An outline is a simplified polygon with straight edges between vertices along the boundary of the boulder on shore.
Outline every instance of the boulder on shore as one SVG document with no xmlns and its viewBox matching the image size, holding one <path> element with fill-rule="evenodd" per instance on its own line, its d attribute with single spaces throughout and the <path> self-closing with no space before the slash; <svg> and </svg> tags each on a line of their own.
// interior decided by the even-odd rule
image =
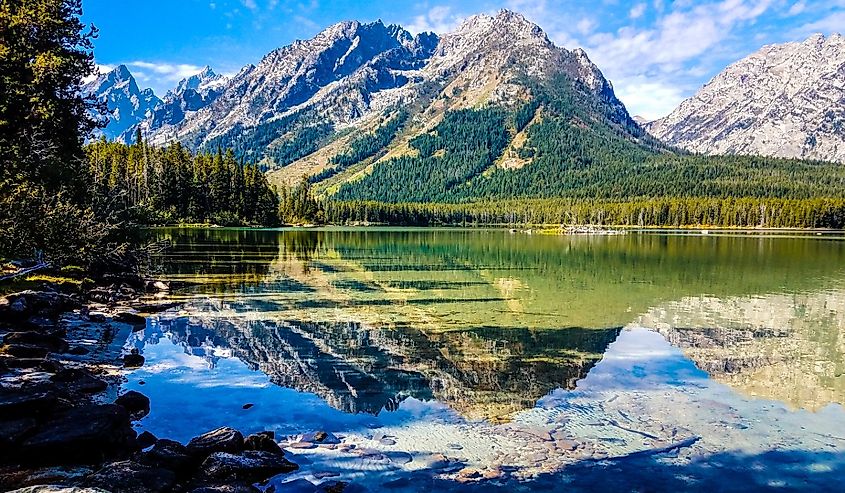
<svg viewBox="0 0 845 493">
<path fill-rule="evenodd" d="M 203 463 L 201 467 L 202 477 L 214 480 L 260 482 L 278 474 L 290 472 L 295 470 L 299 467 L 278 454 L 262 451 L 245 451 L 239 455 L 223 452 L 216 452 L 210 455 Z"/>
<path fill-rule="evenodd" d="M 105 489 L 113 493 L 142 493 L 172 491 L 176 483 L 176 476 L 173 472 L 166 469 L 149 466 L 131 461 L 122 461 L 109 464 L 90 476 L 85 482 L 87 486 Z"/>
<path fill-rule="evenodd" d="M 78 303 L 74 298 L 68 295 L 56 292 L 27 290 L 22 292 L 12 294 L 0 299 L 0 314 L 9 319 L 18 320 L 25 320 L 33 316 L 41 316 L 54 318 L 63 312 L 77 307 Z"/>
<path fill-rule="evenodd" d="M 158 439 L 151 449 L 140 454 L 140 462 L 149 466 L 166 468 L 180 474 L 188 472 L 194 466 L 195 462 L 185 446 L 178 442 L 167 439 Z"/>
<path fill-rule="evenodd" d="M 58 353 L 65 352 L 68 348 L 67 342 L 61 337 L 57 335 L 48 333 L 43 333 L 35 331 L 27 331 L 23 332 L 12 332 L 7 334 L 3 339 L 4 344 L 22 344 L 31 345 L 43 348 L 49 351 Z"/>
<path fill-rule="evenodd" d="M 187 446 L 188 451 L 194 456 L 204 458 L 215 452 L 224 452 L 236 454 L 244 450 L 244 439 L 242 434 L 238 431 L 229 427 L 221 427 L 191 439 Z"/>
<path fill-rule="evenodd" d="M 122 459 L 136 450 L 136 433 L 131 427 L 127 411 L 122 407 L 111 404 L 91 404 L 77 407 L 52 417 L 31 436 L 22 442 L 19 449 L 19 456 L 24 462 L 44 465 L 65 464 L 94 463 L 105 460 Z"/>
<path fill-rule="evenodd" d="M 245 450 L 263 451 L 277 454 L 278 455 L 284 455 L 283 451 L 277 442 L 272 438 L 265 434 L 251 434 L 244 441 L 244 446 Z"/>
<path fill-rule="evenodd" d="M 67 368 L 59 371 L 49 379 L 72 392 L 89 393 L 87 394 L 97 393 L 105 390 L 108 386 L 107 382 L 94 376 L 90 371 L 79 368 Z"/>
<path fill-rule="evenodd" d="M 134 390 L 131 390 L 117 397 L 115 404 L 124 407 L 129 412 L 131 419 L 138 420 L 150 413 L 150 401 L 148 397 Z"/>
</svg>

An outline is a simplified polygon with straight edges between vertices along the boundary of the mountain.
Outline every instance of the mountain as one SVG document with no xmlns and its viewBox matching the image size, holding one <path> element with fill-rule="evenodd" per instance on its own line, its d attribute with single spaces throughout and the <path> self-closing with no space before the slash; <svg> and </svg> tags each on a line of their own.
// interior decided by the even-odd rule
<svg viewBox="0 0 845 493">
<path fill-rule="evenodd" d="M 264 157 L 278 138 L 309 127 L 317 128 L 317 134 L 325 133 L 326 125 L 337 125 L 353 121 L 372 108 L 388 105 L 379 101 L 375 93 L 406 84 L 409 78 L 404 73 L 418 68 L 419 62 L 430 54 L 436 39 L 429 35 L 412 36 L 398 26 L 386 26 L 380 22 L 367 24 L 352 21 L 335 24 L 308 41 L 299 41 L 269 53 L 257 65 L 244 67 L 225 87 L 214 103 L 176 125 L 165 126 L 151 138 L 154 144 L 177 139 L 194 147 L 222 144 L 240 149 L 242 153 L 253 159 Z"/>
<path fill-rule="evenodd" d="M 668 143 L 697 153 L 710 154 L 748 154 L 845 162 L 845 38 L 837 33 L 827 37 L 817 34 L 804 41 L 767 46 L 730 66 L 707 84 L 693 97 L 685 101 L 670 115 L 647 125 L 649 133 Z"/>
<path fill-rule="evenodd" d="M 538 26 L 516 13 L 505 10 L 494 16 L 480 15 L 467 19 L 455 32 L 440 36 L 429 32 L 413 36 L 400 26 L 350 21 L 333 25 L 310 40 L 297 42 L 269 53 L 256 66 L 247 66 L 223 86 L 221 93 L 212 103 L 179 121 L 149 126 L 154 145 L 178 140 L 192 148 L 232 147 L 241 157 L 262 162 L 277 170 L 271 175 L 284 182 L 297 181 L 302 175 L 343 175 L 331 161 L 342 151 L 368 137 L 367 150 L 358 161 L 395 149 L 407 149 L 412 138 L 430 131 L 450 112 L 492 106 L 511 112 L 540 96 L 540 85 L 552 85 L 555 78 L 563 78 L 604 114 L 596 117 L 636 140 L 642 133 L 613 92 L 612 87 L 582 50 L 569 51 L 555 46 Z M 371 136 L 382 128 L 380 137 Z"/>
<path fill-rule="evenodd" d="M 170 126 L 179 124 L 192 114 L 208 106 L 219 97 L 228 81 L 227 77 L 215 73 L 210 67 L 206 66 L 201 72 L 181 80 L 177 85 L 176 89 L 167 93 L 163 101 L 158 104 L 147 118 L 137 126 L 145 135 L 149 135 L 166 126 Z"/>
<path fill-rule="evenodd" d="M 135 125 L 148 118 L 153 114 L 153 110 L 161 101 L 150 88 L 140 90 L 135 79 L 125 65 L 120 65 L 107 73 L 101 74 L 94 80 L 86 84 L 82 89 L 84 93 L 93 95 L 97 100 L 105 104 L 108 111 L 106 115 L 98 115 L 103 121 L 108 120 L 107 124 L 97 133 L 111 139 L 120 138 L 123 134 Z"/>
</svg>

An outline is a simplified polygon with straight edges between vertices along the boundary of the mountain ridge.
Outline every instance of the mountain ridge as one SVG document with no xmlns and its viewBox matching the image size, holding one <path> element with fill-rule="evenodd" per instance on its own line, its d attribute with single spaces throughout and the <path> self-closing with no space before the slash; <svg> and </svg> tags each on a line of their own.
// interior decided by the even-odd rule
<svg viewBox="0 0 845 493">
<path fill-rule="evenodd" d="M 841 163 L 845 162 L 845 37 L 839 34 L 829 35 L 815 34 L 803 41 L 768 45 L 730 65 L 699 90 L 694 96 L 684 101 L 668 116 L 645 125 L 648 131 L 661 140 L 692 152 L 715 155 L 728 154 L 749 154 L 776 157 L 829 160 Z"/>
</svg>

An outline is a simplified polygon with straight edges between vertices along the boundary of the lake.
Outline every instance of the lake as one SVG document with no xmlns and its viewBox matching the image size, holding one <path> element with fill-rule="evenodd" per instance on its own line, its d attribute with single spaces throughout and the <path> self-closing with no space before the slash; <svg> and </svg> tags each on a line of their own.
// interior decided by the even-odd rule
<svg viewBox="0 0 845 493">
<path fill-rule="evenodd" d="M 296 480 L 353 482 L 352 491 L 488 490 L 665 491 L 833 490 L 840 487 L 845 473 L 845 246 L 843 238 L 730 234 L 634 233 L 618 236 L 548 236 L 475 229 L 332 228 L 308 230 L 156 229 L 151 236 L 172 241 L 172 248 L 150 259 L 147 269 L 174 284 L 170 293 L 151 300 L 177 304 L 148 318 L 146 329 L 133 334 L 126 344 L 143 352 L 147 365 L 131 373 L 125 386 L 150 396 L 153 408 L 138 429 L 183 441 L 215 427 L 229 425 L 246 433 L 272 429 L 301 471 L 274 479 L 274 485 Z M 312 437 L 319 430 L 330 438 L 316 446 Z"/>
</svg>

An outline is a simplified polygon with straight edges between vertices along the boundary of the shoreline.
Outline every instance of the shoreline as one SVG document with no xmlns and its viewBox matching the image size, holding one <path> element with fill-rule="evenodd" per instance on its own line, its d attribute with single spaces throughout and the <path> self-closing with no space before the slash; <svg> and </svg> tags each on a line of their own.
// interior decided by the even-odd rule
<svg viewBox="0 0 845 493">
<path fill-rule="evenodd" d="M 167 285 L 124 278 L 124 283 L 100 284 L 75 294 L 64 293 L 48 282 L 36 289 L 0 296 L 0 334 L 4 343 L 0 347 L 0 484 L 5 492 L 34 487 L 84 488 L 115 493 L 151 491 L 199 492 L 260 492 L 254 485 L 299 468 L 286 457 L 271 431 L 244 437 L 239 431 L 224 427 L 193 438 L 188 444 L 135 432 L 135 423 L 150 412 L 150 399 L 135 390 L 120 392 L 129 372 L 144 365 L 144 357 L 135 351 L 125 352 L 125 342 L 133 331 L 145 329 L 147 315 L 172 307 L 172 303 L 144 303 L 142 298 Z"/>
</svg>

